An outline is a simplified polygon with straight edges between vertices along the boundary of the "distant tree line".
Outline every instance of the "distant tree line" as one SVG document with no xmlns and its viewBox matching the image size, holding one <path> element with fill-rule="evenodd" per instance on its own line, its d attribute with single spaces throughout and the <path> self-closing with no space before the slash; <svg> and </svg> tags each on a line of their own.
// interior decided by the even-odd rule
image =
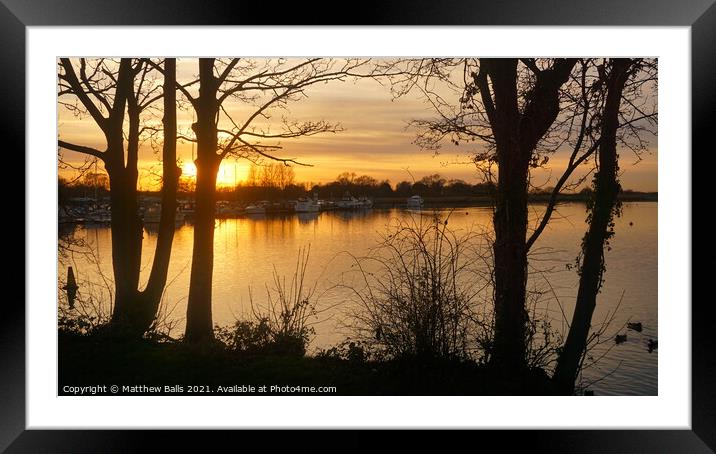
<svg viewBox="0 0 716 454">
<path fill-rule="evenodd" d="M 471 184 L 459 179 L 448 179 L 438 174 L 427 175 L 416 182 L 402 181 L 393 186 L 389 180 L 380 180 L 368 175 L 358 175 L 353 172 L 344 172 L 338 175 L 334 181 L 322 184 L 302 183 L 295 182 L 293 168 L 279 163 L 273 163 L 266 166 L 252 166 L 246 182 L 238 185 L 232 190 L 226 191 L 236 199 L 246 201 L 269 200 L 289 200 L 304 196 L 312 196 L 315 192 L 321 199 L 340 199 L 346 193 L 356 196 L 365 196 L 371 198 L 400 198 L 418 195 L 425 197 L 456 196 L 471 196 L 488 195 L 494 193 L 494 185 L 491 181 Z"/>
<path fill-rule="evenodd" d="M 438 174 L 427 175 L 415 182 L 402 181 L 393 186 L 389 180 L 379 180 L 368 175 L 358 175 L 353 172 L 344 172 L 338 175 L 334 181 L 322 184 L 317 184 L 295 181 L 295 172 L 293 167 L 278 163 L 271 163 L 263 166 L 252 165 L 245 181 L 232 187 L 218 189 L 219 198 L 251 202 L 263 200 L 294 200 L 300 197 L 312 197 L 315 192 L 322 199 L 339 199 L 347 192 L 355 196 L 364 196 L 375 199 L 404 198 L 414 195 L 425 197 L 461 197 L 494 195 L 495 187 L 493 182 L 488 181 L 471 184 L 461 179 L 448 179 Z M 87 172 L 74 182 L 60 176 L 58 180 L 59 201 L 63 204 L 74 198 L 90 198 L 105 199 L 109 196 L 108 179 L 104 172 Z M 180 177 L 178 191 L 181 198 L 189 198 L 193 196 L 195 186 L 191 177 Z M 550 195 L 556 190 L 553 186 L 531 188 L 530 195 L 535 196 Z M 586 186 L 576 193 L 583 197 L 590 197 L 593 192 L 592 187 Z M 628 194 L 638 193 L 629 189 L 623 189 L 621 193 Z"/>
<path fill-rule="evenodd" d="M 80 178 L 75 181 L 71 181 L 62 177 L 58 177 L 58 201 L 60 205 L 63 205 L 71 199 L 80 198 L 92 198 L 103 199 L 109 197 L 109 184 L 107 174 L 98 172 L 88 172 L 83 174 Z"/>
</svg>

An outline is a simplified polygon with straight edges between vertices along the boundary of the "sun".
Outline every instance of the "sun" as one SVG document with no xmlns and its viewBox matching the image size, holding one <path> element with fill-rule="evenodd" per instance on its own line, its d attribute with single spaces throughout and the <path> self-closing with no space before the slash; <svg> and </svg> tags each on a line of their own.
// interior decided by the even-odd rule
<svg viewBox="0 0 716 454">
<path fill-rule="evenodd" d="M 246 180 L 248 173 L 248 166 L 238 163 L 230 162 L 226 162 L 221 164 L 217 174 L 217 186 L 222 187 L 232 187 L 241 182 Z M 197 170 L 195 164 L 190 161 L 182 164 L 182 178 L 196 180 Z"/>
<path fill-rule="evenodd" d="M 189 178 L 194 179 L 196 178 L 196 167 L 194 163 L 192 162 L 185 162 L 182 166 L 182 171 L 181 176 L 185 178 Z"/>
</svg>

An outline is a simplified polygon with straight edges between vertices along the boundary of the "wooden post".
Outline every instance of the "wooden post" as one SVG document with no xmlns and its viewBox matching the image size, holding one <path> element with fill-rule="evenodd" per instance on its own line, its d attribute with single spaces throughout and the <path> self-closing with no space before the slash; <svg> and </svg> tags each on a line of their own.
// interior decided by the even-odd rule
<svg viewBox="0 0 716 454">
<path fill-rule="evenodd" d="M 77 283 L 74 275 L 72 266 L 69 266 L 67 272 L 67 284 L 63 287 L 67 292 L 67 296 L 70 309 L 74 308 L 74 303 L 76 296 L 78 288 L 79 287 Z"/>
</svg>

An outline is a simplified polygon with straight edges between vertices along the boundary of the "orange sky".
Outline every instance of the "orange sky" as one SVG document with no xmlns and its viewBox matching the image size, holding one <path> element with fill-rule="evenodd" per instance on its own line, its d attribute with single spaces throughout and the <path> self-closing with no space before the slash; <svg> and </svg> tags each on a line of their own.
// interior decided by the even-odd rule
<svg viewBox="0 0 716 454">
<path fill-rule="evenodd" d="M 447 178 L 459 178 L 474 184 L 481 180 L 473 165 L 467 164 L 470 147 L 463 145 L 456 147 L 446 143 L 438 156 L 429 151 L 423 151 L 413 144 L 417 130 L 407 125 L 410 120 L 432 118 L 434 112 L 417 94 L 411 94 L 393 101 L 388 87 L 382 86 L 373 79 L 360 79 L 356 81 L 334 82 L 312 86 L 306 93 L 308 98 L 289 105 L 288 109 L 275 114 L 263 124 L 279 123 L 282 115 L 298 120 L 323 120 L 340 123 L 344 131 L 281 141 L 280 157 L 296 158 L 314 167 L 295 167 L 296 180 L 316 183 L 332 181 L 340 173 L 346 171 L 370 175 L 380 180 L 387 179 L 394 184 L 403 180 L 411 180 L 411 174 L 417 179 L 429 174 L 438 173 Z M 622 184 L 624 188 L 646 191 L 657 191 L 657 165 L 656 138 L 651 138 L 649 151 L 637 165 L 631 165 L 635 160 L 628 150 L 621 153 Z M 104 149 L 104 139 L 90 117 L 77 118 L 60 105 L 58 113 L 59 135 L 65 141 Z M 140 150 L 140 188 L 156 189 L 156 173 L 162 169 L 155 153 L 147 143 Z M 218 175 L 219 184 L 231 185 L 247 177 L 248 161 L 228 159 L 223 163 Z M 560 152 L 549 161 L 549 169 L 535 171 L 533 178 L 536 184 L 556 180 L 567 157 Z M 178 63 L 178 81 L 192 81 L 198 72 L 197 59 L 181 59 Z M 185 175 L 193 172 L 191 144 L 179 142 L 178 153 Z M 248 111 L 240 102 L 228 100 L 224 105 L 236 120 L 246 116 Z M 192 121 L 191 108 L 178 112 L 179 131 L 187 131 Z M 83 156 L 63 150 L 63 160 L 73 162 L 82 162 Z M 60 176 L 70 176 L 70 171 L 60 169 Z"/>
</svg>

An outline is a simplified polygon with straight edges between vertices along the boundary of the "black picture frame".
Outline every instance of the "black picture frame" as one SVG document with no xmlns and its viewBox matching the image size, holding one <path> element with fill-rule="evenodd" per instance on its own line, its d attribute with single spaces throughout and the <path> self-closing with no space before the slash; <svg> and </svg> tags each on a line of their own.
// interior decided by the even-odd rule
<svg viewBox="0 0 716 454">
<path fill-rule="evenodd" d="M 710 116 L 716 104 L 716 51 L 716 7 L 713 0 L 700 0 L 687 3 L 664 0 L 621 0 L 479 1 L 458 0 L 454 1 L 402 0 L 385 3 L 374 1 L 336 5 L 323 0 L 285 8 L 247 1 L 156 0 L 149 3 L 136 0 L 0 0 L 0 85 L 3 89 L 2 124 L 6 151 L 25 149 L 25 93 L 32 88 L 25 85 L 25 34 L 27 26 L 97 25 L 310 25 L 323 24 L 346 25 L 466 25 L 651 26 L 690 26 L 692 78 L 692 104 L 692 148 L 707 150 L 713 147 L 709 140 L 712 135 Z M 531 451 L 568 452 L 712 452 L 716 447 L 716 428 L 714 337 L 711 333 L 711 297 L 668 304 L 692 304 L 692 430 L 628 430 L 517 431 L 513 436 L 501 431 L 482 431 L 478 436 L 480 445 L 487 447 L 496 442 L 502 449 L 523 445 Z M 248 449 L 250 445 L 243 442 L 247 435 L 223 432 L 74 430 L 70 431 L 25 430 L 25 309 L 16 298 L 5 297 L 0 317 L 0 348 L 2 359 L 0 377 L 0 449 L 11 452 L 128 452 L 153 450 L 172 451 L 171 445 L 188 447 L 187 437 L 211 438 L 211 446 L 233 445 L 238 449 Z M 362 432 L 335 432 L 341 442 L 339 451 L 364 450 L 372 445 Z M 426 434 L 414 432 L 380 443 L 383 449 L 403 447 L 405 442 L 422 443 Z M 271 437 L 274 449 L 283 441 L 294 445 L 305 441 L 318 449 L 315 435 L 294 433 L 285 437 Z M 460 441 L 451 436 L 442 448 Z M 338 449 L 327 442 L 323 448 Z"/>
</svg>

